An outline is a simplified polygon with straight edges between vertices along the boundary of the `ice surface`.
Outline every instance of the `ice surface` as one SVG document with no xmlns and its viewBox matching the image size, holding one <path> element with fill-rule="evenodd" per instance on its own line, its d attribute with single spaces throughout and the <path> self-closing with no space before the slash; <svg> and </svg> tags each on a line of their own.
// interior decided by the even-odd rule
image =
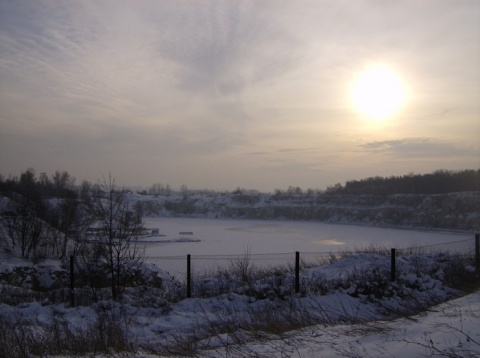
<svg viewBox="0 0 480 358">
<path fill-rule="evenodd" d="M 232 220 L 218 219 L 189 218 L 147 218 L 144 225 L 148 228 L 160 228 L 160 234 L 165 235 L 158 239 L 165 242 L 146 245 L 146 256 L 174 256 L 190 254 L 202 255 L 229 254 L 243 254 L 247 249 L 252 253 L 291 253 L 296 251 L 305 252 L 326 252 L 367 247 L 371 245 L 388 248 L 396 248 L 426 245 L 464 240 L 472 237 L 471 234 L 437 231 L 424 231 L 349 225 L 329 224 L 317 222 L 291 221 Z M 200 242 L 171 242 L 179 238 L 179 232 L 192 231 L 194 238 Z"/>
</svg>

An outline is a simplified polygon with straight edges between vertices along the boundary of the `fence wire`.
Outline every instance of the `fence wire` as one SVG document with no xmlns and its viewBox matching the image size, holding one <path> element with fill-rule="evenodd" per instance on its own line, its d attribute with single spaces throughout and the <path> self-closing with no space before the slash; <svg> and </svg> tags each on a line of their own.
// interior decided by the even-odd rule
<svg viewBox="0 0 480 358">
<path fill-rule="evenodd" d="M 400 255 L 419 254 L 436 254 L 440 253 L 449 254 L 475 254 L 475 240 L 471 239 L 466 239 L 466 240 L 451 242 L 412 247 L 400 249 L 397 249 L 397 253 Z"/>
<path fill-rule="evenodd" d="M 295 292 L 320 294 L 339 287 L 346 288 L 354 281 L 366 276 L 373 281 L 388 283 L 391 279 L 392 258 L 390 250 L 370 248 L 366 250 L 327 252 L 313 252 L 258 254 L 246 253 L 234 255 L 192 255 L 157 257 L 145 257 L 142 262 L 161 278 L 155 283 L 141 283 L 161 290 L 163 297 L 204 297 L 227 293 L 247 294 L 265 298 L 274 291 L 276 297 Z M 2 302 L 16 301 L 15 296 L 31 297 L 33 301 L 46 297 L 53 301 L 68 301 L 72 277 L 68 270 L 68 259 L 59 266 L 58 261 L 43 260 L 35 263 L 9 255 L 0 265 L 0 293 Z M 480 270 L 475 238 L 460 241 L 398 249 L 393 258 L 396 268 L 395 279 L 406 280 L 412 277 L 434 277 L 446 282 L 458 276 L 458 270 L 464 269 L 471 272 Z M 84 284 L 75 265 L 75 293 L 89 291 L 93 299 L 108 299 L 109 295 L 108 286 L 97 282 Z"/>
</svg>

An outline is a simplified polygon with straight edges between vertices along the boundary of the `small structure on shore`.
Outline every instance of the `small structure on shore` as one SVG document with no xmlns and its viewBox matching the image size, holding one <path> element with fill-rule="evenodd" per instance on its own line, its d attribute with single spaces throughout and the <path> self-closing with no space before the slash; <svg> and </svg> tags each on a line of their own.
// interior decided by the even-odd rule
<svg viewBox="0 0 480 358">
<path fill-rule="evenodd" d="M 184 239 L 191 238 L 193 236 L 193 232 L 189 231 L 183 231 L 179 232 L 180 237 Z"/>
</svg>

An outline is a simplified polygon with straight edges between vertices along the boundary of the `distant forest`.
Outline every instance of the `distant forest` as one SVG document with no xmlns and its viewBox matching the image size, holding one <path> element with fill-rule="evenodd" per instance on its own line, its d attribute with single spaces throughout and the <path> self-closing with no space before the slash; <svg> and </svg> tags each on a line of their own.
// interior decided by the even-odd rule
<svg viewBox="0 0 480 358">
<path fill-rule="evenodd" d="M 296 220 L 312 220 L 336 223 L 355 223 L 379 226 L 393 226 L 478 231 L 480 220 L 480 169 L 456 171 L 439 170 L 430 174 L 416 175 L 412 174 L 398 177 L 377 177 L 347 181 L 345 185 L 337 184 L 323 190 L 303 189 L 291 186 L 286 190 L 275 190 L 274 194 L 238 189 L 231 192 L 225 192 L 188 190 L 185 185 L 177 191 L 156 183 L 150 190 L 136 193 L 150 196 L 135 202 L 136 196 L 131 196 L 133 209 L 147 216 L 211 217 L 220 218 L 273 220 L 279 219 Z M 33 169 L 28 169 L 17 177 L 0 178 L 0 225 L 11 223 L 13 218 L 30 225 L 31 233 L 26 236 L 21 230 L 19 236 L 36 239 L 48 228 L 54 228 L 59 232 L 65 233 L 65 241 L 53 239 L 52 249 L 62 255 L 65 251 L 69 228 L 82 222 L 86 212 L 91 212 L 100 198 L 104 198 L 105 190 L 100 183 L 93 184 L 84 180 L 78 185 L 70 173 L 57 171 L 51 177 L 42 172 L 38 176 Z M 121 195 L 132 193 L 128 188 L 117 188 L 116 192 Z M 39 227 L 35 224 L 48 223 Z M 26 246 L 25 256 L 29 254 Z"/>
<path fill-rule="evenodd" d="M 327 189 L 327 193 L 338 194 L 361 194 L 380 195 L 403 194 L 441 194 L 457 192 L 476 191 L 480 191 L 480 169 L 475 170 L 469 170 L 455 171 L 439 170 L 429 174 L 412 174 L 401 176 L 381 177 L 377 176 L 364 179 L 347 181 L 344 186 L 338 184 Z"/>
<path fill-rule="evenodd" d="M 78 189 L 75 184 L 75 179 L 68 172 L 64 171 L 63 172 L 57 171 L 53 174 L 51 178 L 45 173 L 42 172 L 37 178 L 37 176 L 34 169 L 29 168 L 18 177 L 17 176 L 5 178 L 0 174 L 0 193 L 6 194 L 9 193 L 17 193 L 35 202 L 40 202 L 44 199 L 53 198 L 61 198 L 76 199 L 78 196 Z M 83 189 L 81 185 L 80 189 Z"/>
<path fill-rule="evenodd" d="M 400 176 L 382 177 L 378 176 L 357 180 L 346 181 L 345 185 L 337 184 L 329 187 L 324 191 L 309 189 L 305 191 L 298 187 L 289 187 L 286 191 L 276 190 L 276 195 L 287 194 L 307 195 L 311 193 L 365 195 L 419 194 L 442 194 L 458 192 L 480 191 L 480 170 L 469 169 L 460 171 L 438 170 L 429 174 L 411 174 Z M 38 201 L 45 198 L 83 198 L 91 190 L 98 185 L 83 181 L 80 185 L 76 185 L 75 178 L 71 177 L 67 171 L 56 171 L 51 178 L 42 172 L 37 178 L 35 171 L 31 168 L 17 176 L 6 178 L 0 174 L 0 193 L 10 193 L 15 192 Z M 195 190 L 188 190 L 183 185 L 180 192 L 185 195 L 187 191 L 193 194 Z M 243 190 L 238 189 L 231 194 L 240 194 Z M 169 195 L 175 192 L 167 185 Z M 141 194 L 147 194 L 146 190 Z"/>
</svg>

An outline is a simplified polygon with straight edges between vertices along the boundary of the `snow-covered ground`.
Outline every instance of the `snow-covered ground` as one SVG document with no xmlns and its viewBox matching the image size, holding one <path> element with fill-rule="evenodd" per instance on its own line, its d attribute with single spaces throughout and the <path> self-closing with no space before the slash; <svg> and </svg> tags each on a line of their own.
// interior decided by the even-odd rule
<svg viewBox="0 0 480 358">
<path fill-rule="evenodd" d="M 243 350 L 246 356 L 273 357 L 350 357 L 394 357 L 398 358 L 425 357 L 480 357 L 480 290 L 472 294 L 439 305 L 427 311 L 417 315 L 406 318 L 401 318 L 391 321 L 378 321 L 362 324 L 328 326 L 322 325 L 317 325 L 303 329 L 289 332 L 265 342 L 253 343 L 238 350 Z M 229 350 L 235 352 L 235 347 L 224 347 L 211 352 L 213 357 L 221 357 L 228 356 Z"/>
<path fill-rule="evenodd" d="M 458 298 L 460 292 L 444 286 L 441 270 L 434 274 L 416 273 L 407 266 L 419 264 L 404 258 L 400 280 L 392 293 L 384 297 L 362 294 L 358 289 L 359 283 L 352 282 L 350 286 L 332 285 L 326 293 L 290 294 L 285 297 L 277 294 L 261 298 L 240 290 L 207 298 L 194 298 L 170 301 L 163 291 L 145 288 L 130 288 L 121 302 L 101 301 L 89 306 L 68 307 L 68 304 L 53 304 L 47 300 L 25 302 L 14 305 L 0 303 L 0 324 L 10 324 L 40 332 L 50 332 L 58 321 L 78 330 L 94 327 L 101 317 L 108 316 L 127 331 L 126 338 L 136 346 L 135 357 L 179 356 L 181 352 L 173 349 L 168 356 L 164 348 L 174 343 L 185 350 L 183 354 L 211 357 L 330 357 L 339 356 L 364 357 L 465 356 L 480 357 L 480 291 Z M 162 243 L 147 244 L 147 256 L 163 256 L 213 254 L 242 254 L 248 246 L 253 253 L 286 253 L 296 251 L 309 252 L 364 248 L 372 244 L 379 247 L 407 247 L 465 240 L 474 236 L 449 232 L 388 229 L 307 222 L 161 218 L 146 220 L 146 227 L 159 227 Z M 301 276 L 312 281 L 329 277 L 340 268 L 346 273 L 374 266 L 388 271 L 388 257 L 367 254 L 341 258 L 328 265 L 301 270 Z M 41 276 L 48 280 L 57 264 L 53 261 L 41 265 Z M 2 249 L 0 269 L 7 271 L 13 269 L 8 257 Z M 200 242 L 174 242 L 181 236 L 179 232 L 193 232 L 192 237 Z M 406 318 L 401 317 L 417 309 L 422 312 Z M 0 288 L 9 294 L 15 292 L 1 284 Z M 218 280 L 206 280 L 211 284 L 219 284 Z M 167 281 L 169 276 L 163 272 L 162 277 Z M 312 323 L 302 328 L 297 327 L 304 323 Z M 374 280 L 367 285 L 376 286 Z M 422 309 L 433 304 L 432 309 Z M 286 322 L 292 326 L 281 327 Z"/>
<path fill-rule="evenodd" d="M 185 354 L 210 357 L 319 357 L 349 356 L 354 357 L 387 357 L 445 356 L 471 357 L 480 356 L 480 291 L 458 298 L 459 291 L 448 288 L 434 275 L 410 273 L 402 276 L 394 288 L 394 292 L 388 297 L 354 294 L 362 280 L 332 290 L 325 294 L 290 295 L 284 298 L 274 295 L 264 298 L 233 292 L 212 297 L 183 299 L 177 302 L 168 300 L 158 291 L 141 288 L 129 288 L 121 302 L 101 301 L 89 306 L 69 307 L 65 304 L 52 304 L 47 300 L 40 302 L 27 302 L 14 305 L 0 304 L 1 324 L 16 325 L 39 332 L 49 332 L 66 324 L 75 332 L 98 326 L 100 318 L 113 321 L 127 332 L 125 338 L 137 348 L 134 357 L 179 356 Z M 382 256 L 364 254 L 340 259 L 330 265 L 303 270 L 302 276 L 322 278 L 334 268 L 341 266 L 358 271 L 375 264 L 381 270 L 384 265 Z M 416 311 L 421 312 L 407 318 L 403 317 Z M 365 275 L 363 284 L 370 279 Z M 376 282 L 366 282 L 373 287 Z M 435 307 L 434 302 L 444 302 Z"/>
<path fill-rule="evenodd" d="M 107 312 L 116 312 L 120 324 L 128 330 L 127 338 L 140 345 L 148 345 L 160 349 L 153 355 L 140 349 L 131 356 L 154 358 L 162 355 L 161 347 L 173 341 L 189 343 L 184 348 L 190 347 L 183 353 L 209 357 L 378 357 L 403 357 L 407 358 L 419 356 L 480 357 L 480 290 L 466 296 L 443 303 L 417 315 L 388 321 L 383 319 L 377 305 L 360 300 L 340 292 L 324 296 L 306 298 L 299 302 L 300 307 L 310 307 L 311 313 L 304 314 L 307 318 L 314 316 L 323 317 L 327 322 L 279 334 L 230 330 L 228 326 L 236 322 L 269 319 L 271 314 L 293 306 L 290 302 L 271 301 L 267 300 L 260 301 L 244 296 L 232 294 L 206 299 L 189 299 L 170 306 L 161 300 L 144 302 L 144 306 L 135 303 L 113 304 L 105 301 L 89 307 L 67 308 L 63 305 L 50 305 L 38 302 L 21 304 L 16 307 L 0 304 L 0 316 L 3 321 L 19 322 L 24 327 L 31 326 L 48 330 L 54 320 L 63 320 L 73 327 L 82 328 L 94 323 L 98 316 Z M 165 356 L 179 356 L 180 352 L 173 350 L 173 354 Z M 393 307 L 401 302 L 390 302 Z M 420 293 L 418 299 L 423 299 Z M 214 327 L 218 324 L 217 332 Z"/>
</svg>

